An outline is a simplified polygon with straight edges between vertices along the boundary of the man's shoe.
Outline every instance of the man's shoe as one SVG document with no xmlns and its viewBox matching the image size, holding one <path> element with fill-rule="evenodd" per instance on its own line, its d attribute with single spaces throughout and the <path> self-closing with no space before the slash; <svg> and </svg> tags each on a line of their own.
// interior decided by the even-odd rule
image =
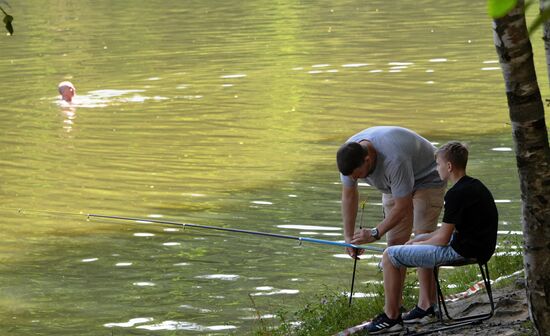
<svg viewBox="0 0 550 336">
<path fill-rule="evenodd" d="M 434 308 L 434 306 L 429 307 L 426 311 L 422 309 L 415 305 L 415 308 L 408 312 L 403 314 L 401 316 L 404 323 L 410 324 L 415 323 L 420 323 L 424 324 L 434 322 L 437 318 Z"/>
<path fill-rule="evenodd" d="M 373 335 L 392 332 L 397 332 L 403 330 L 403 322 L 401 316 L 396 319 L 392 319 L 388 318 L 386 314 L 382 313 L 376 317 L 369 323 L 365 326 L 363 330 L 367 331 L 369 335 Z"/>
</svg>

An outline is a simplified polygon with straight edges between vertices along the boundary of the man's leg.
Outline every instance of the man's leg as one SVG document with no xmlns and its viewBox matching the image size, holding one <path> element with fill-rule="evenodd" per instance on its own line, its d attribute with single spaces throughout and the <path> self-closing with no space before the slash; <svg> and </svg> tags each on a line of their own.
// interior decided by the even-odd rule
<svg viewBox="0 0 550 336">
<path fill-rule="evenodd" d="M 401 275 L 401 269 L 393 265 L 385 251 L 382 258 L 383 268 L 383 274 L 385 298 L 385 305 L 384 310 L 387 316 L 391 319 L 397 319 L 400 314 L 400 309 L 402 296 L 401 295 L 403 284 L 403 278 Z"/>
<path fill-rule="evenodd" d="M 416 235 L 436 231 L 438 219 L 443 205 L 443 200 L 445 188 L 437 188 L 435 189 L 421 189 L 416 191 L 413 195 L 413 201 L 414 215 L 413 230 Z M 419 281 L 419 300 L 417 305 L 422 309 L 426 310 L 436 303 L 436 291 L 435 280 L 432 268 L 417 268 L 417 274 Z"/>
<path fill-rule="evenodd" d="M 402 220 L 399 224 L 386 233 L 386 237 L 387 245 L 390 246 L 398 245 L 402 245 L 409 240 L 412 232 L 413 220 L 413 216 L 408 216 Z M 394 275 L 399 277 L 399 282 L 402 286 L 394 292 L 399 295 L 399 308 L 402 304 L 402 299 L 403 285 L 405 281 L 406 273 L 406 267 L 399 267 L 399 275 Z M 393 198 L 391 194 L 383 194 L 382 199 L 384 214 L 385 215 L 389 213 L 395 204 Z"/>
<path fill-rule="evenodd" d="M 400 269 L 392 264 L 386 252 L 384 251 L 382 260 L 384 279 L 385 303 L 384 312 L 376 316 L 367 324 L 363 328 L 366 333 L 370 335 L 372 334 L 400 332 L 403 328 L 403 321 L 399 310 L 401 298 L 400 291 L 402 287 L 402 278 L 400 275 Z"/>
</svg>

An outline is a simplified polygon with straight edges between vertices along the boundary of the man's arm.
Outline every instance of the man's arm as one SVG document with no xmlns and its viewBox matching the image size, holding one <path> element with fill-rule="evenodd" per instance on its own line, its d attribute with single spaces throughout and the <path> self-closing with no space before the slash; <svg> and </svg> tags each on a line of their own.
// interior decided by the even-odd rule
<svg viewBox="0 0 550 336">
<path fill-rule="evenodd" d="M 343 186 L 342 193 L 342 202 L 341 209 L 343 222 L 344 234 L 345 241 L 348 243 L 352 240 L 355 229 L 355 224 L 358 208 L 358 203 L 359 195 L 357 186 Z"/>
<path fill-rule="evenodd" d="M 439 246 L 443 246 L 448 245 L 452 235 L 455 229 L 455 224 L 442 223 L 442 226 L 432 233 L 431 238 L 417 242 L 412 242 L 412 244 L 434 245 Z"/>
</svg>

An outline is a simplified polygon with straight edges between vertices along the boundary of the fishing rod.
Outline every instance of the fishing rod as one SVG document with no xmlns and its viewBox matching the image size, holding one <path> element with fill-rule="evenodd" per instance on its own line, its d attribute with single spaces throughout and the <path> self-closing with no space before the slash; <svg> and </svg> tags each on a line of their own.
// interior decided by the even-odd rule
<svg viewBox="0 0 550 336">
<path fill-rule="evenodd" d="M 378 247 L 352 244 L 306 237 L 295 236 L 272 233 L 248 230 L 195 224 L 153 219 L 146 219 L 131 217 L 95 214 L 88 214 L 88 218 L 97 218 L 137 222 L 141 224 L 147 224 L 152 223 L 183 227 L 183 228 L 188 227 L 239 233 L 255 235 L 286 239 L 297 240 L 301 243 L 304 242 L 321 244 L 338 246 L 342 247 L 353 248 L 355 252 L 354 263 L 349 300 L 349 306 L 351 306 L 353 295 L 354 284 L 358 254 L 358 250 L 365 250 L 382 253 L 384 249 Z M 362 228 L 363 213 L 365 204 L 363 202 L 360 223 L 360 228 Z"/>
<path fill-rule="evenodd" d="M 354 285 L 356 270 L 358 255 L 357 256 L 358 250 L 354 248 L 355 255 L 354 259 L 354 263 L 352 277 L 350 293 L 349 298 L 349 302 L 348 307 L 351 307 L 353 295 Z M 360 231 L 363 227 L 363 219 L 364 209 L 366 204 L 366 200 L 362 203 L 361 208 L 361 212 L 359 225 Z"/>
<path fill-rule="evenodd" d="M 297 240 L 301 243 L 305 242 L 329 245 L 344 247 L 349 248 L 353 248 L 355 252 L 353 271 L 349 299 L 349 305 L 350 307 L 352 302 L 357 260 L 358 250 L 367 250 L 382 253 L 385 249 L 378 247 L 361 245 L 311 238 L 256 231 L 221 227 L 178 222 L 152 219 L 147 219 L 131 217 L 95 214 L 87 214 L 87 219 L 94 218 L 98 218 L 118 220 L 133 221 L 142 224 L 154 223 L 182 227 L 188 227 L 240 233 L 279 238 Z M 20 208 L 9 210 L 17 210 L 18 213 L 29 212 L 47 213 L 54 215 L 68 215 L 79 216 L 86 215 L 85 213 L 71 213 L 55 211 L 37 210 L 24 210 Z M 364 208 L 366 203 L 366 200 L 362 205 L 360 220 L 360 229 L 362 229 Z"/>
<path fill-rule="evenodd" d="M 134 221 L 143 224 L 154 223 L 182 227 L 189 227 L 202 229 L 206 229 L 230 232 L 249 234 L 263 236 L 286 239 L 297 240 L 300 242 L 304 242 L 322 244 L 344 247 L 366 250 L 382 253 L 385 249 L 378 247 L 353 244 L 306 237 L 295 236 L 272 233 L 248 230 L 222 227 L 178 222 L 152 219 L 146 219 L 140 218 L 119 216 L 96 214 L 87 214 L 88 218 L 98 218 L 118 220 L 129 221 Z"/>
</svg>

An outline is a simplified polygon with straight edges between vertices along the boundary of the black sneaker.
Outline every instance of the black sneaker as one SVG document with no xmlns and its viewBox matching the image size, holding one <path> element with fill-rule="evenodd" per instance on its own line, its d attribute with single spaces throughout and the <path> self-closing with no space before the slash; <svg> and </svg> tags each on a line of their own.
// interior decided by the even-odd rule
<svg viewBox="0 0 550 336">
<path fill-rule="evenodd" d="M 406 313 L 402 314 L 402 318 L 403 322 L 408 324 L 411 323 L 422 323 L 422 324 L 434 322 L 437 318 L 433 305 L 426 310 L 422 309 L 415 305 L 415 308 L 410 311 Z"/>
<path fill-rule="evenodd" d="M 369 323 L 365 326 L 363 330 L 368 332 L 368 335 L 374 335 L 384 333 L 395 332 L 400 332 L 403 328 L 403 322 L 401 316 L 396 319 L 392 319 L 388 318 L 386 314 L 382 313 L 376 317 Z"/>
</svg>

